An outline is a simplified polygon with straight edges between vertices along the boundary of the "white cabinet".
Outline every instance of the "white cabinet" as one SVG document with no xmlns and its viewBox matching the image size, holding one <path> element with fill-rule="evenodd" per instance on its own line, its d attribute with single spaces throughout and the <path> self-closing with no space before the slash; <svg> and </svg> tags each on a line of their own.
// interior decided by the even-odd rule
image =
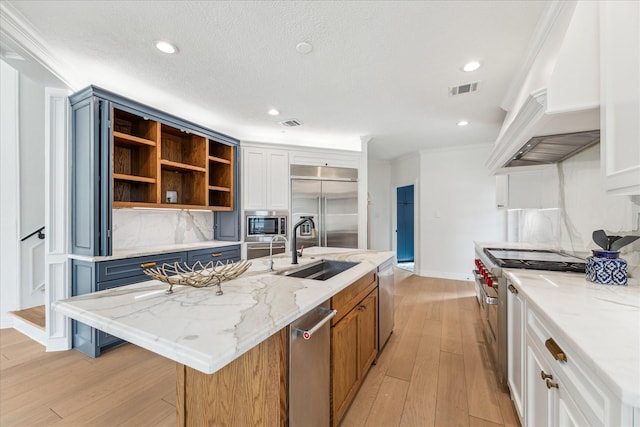
<svg viewBox="0 0 640 427">
<path fill-rule="evenodd" d="M 559 207 L 559 183 L 557 165 L 546 165 L 542 166 L 523 167 L 515 169 L 499 181 L 497 180 L 496 196 L 497 200 L 497 207 L 503 207 L 499 204 L 504 204 L 510 209 L 542 209 L 555 208 Z"/>
<path fill-rule="evenodd" d="M 531 304 L 525 302 L 526 336 L 527 357 L 526 362 L 525 418 L 524 427 L 541 425 L 556 426 L 618 425 L 625 424 L 625 414 L 631 414 L 631 408 L 625 407 L 620 402 L 599 379 L 592 369 L 570 345 L 566 337 Z"/>
<path fill-rule="evenodd" d="M 242 183 L 243 205 L 244 210 L 289 210 L 289 155 L 287 151 L 257 147 L 242 147 L 243 158 L 242 162 L 243 178 Z"/>
<path fill-rule="evenodd" d="M 545 379 L 553 380 L 550 378 L 542 379 L 542 375 L 546 376 L 551 375 L 551 371 L 544 361 L 544 357 L 537 348 L 531 341 L 528 336 L 526 348 L 527 352 L 526 399 L 526 418 L 523 426 L 552 426 L 552 398 L 546 385 Z"/>
<path fill-rule="evenodd" d="M 545 353 L 546 349 L 540 349 L 535 343 L 535 339 L 528 336 L 527 341 L 527 363 L 528 367 L 527 378 L 527 410 L 525 426 L 549 426 L 578 427 L 602 424 L 599 420 L 588 420 L 572 396 L 581 399 L 583 405 L 589 405 L 578 390 L 570 390 L 567 386 L 568 382 L 561 379 L 550 363 Z"/>
<path fill-rule="evenodd" d="M 620 400 L 599 377 L 592 366 L 570 343 L 570 339 L 547 317 L 539 307 L 540 301 L 530 302 L 521 288 L 524 284 L 518 284 L 508 281 L 507 308 L 508 383 L 513 402 L 523 427 L 554 426 L 615 426 L 620 425 L 640 427 L 640 410 L 623 404 Z"/>
<path fill-rule="evenodd" d="M 607 193 L 612 194 L 640 194 L 640 1 L 600 1 L 600 15 L 601 131 L 601 162 Z"/>
<path fill-rule="evenodd" d="M 327 151 L 313 151 L 299 150 L 299 151 L 290 151 L 290 163 L 300 165 L 337 167 L 350 168 L 359 168 L 359 160 L 361 153 L 346 151 L 342 153 L 332 150 L 331 152 Z"/>
<path fill-rule="evenodd" d="M 525 379 L 525 326 L 526 322 L 525 317 L 525 303 L 518 290 L 513 284 L 507 282 L 508 287 L 507 298 L 507 332 L 508 336 L 507 340 L 508 370 L 508 384 L 517 413 L 522 425 L 524 417 L 524 408 L 523 404 Z"/>
</svg>

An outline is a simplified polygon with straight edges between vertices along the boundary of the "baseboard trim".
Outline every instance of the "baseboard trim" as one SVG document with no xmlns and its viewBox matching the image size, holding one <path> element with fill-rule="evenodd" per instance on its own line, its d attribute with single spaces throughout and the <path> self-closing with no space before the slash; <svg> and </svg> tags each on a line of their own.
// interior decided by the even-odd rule
<svg viewBox="0 0 640 427">
<path fill-rule="evenodd" d="M 446 279 L 451 280 L 470 281 L 474 281 L 470 274 L 445 272 L 430 270 L 416 270 L 415 274 L 422 277 L 428 277 Z"/>
<path fill-rule="evenodd" d="M 14 326 L 14 317 L 10 315 L 7 312 L 7 315 L 3 316 L 0 320 L 0 329 L 4 329 L 13 328 Z"/>
<path fill-rule="evenodd" d="M 21 319 L 16 317 L 13 321 L 13 328 L 27 336 L 42 345 L 46 347 L 47 343 L 47 339 L 46 332 L 39 328 Z"/>
</svg>

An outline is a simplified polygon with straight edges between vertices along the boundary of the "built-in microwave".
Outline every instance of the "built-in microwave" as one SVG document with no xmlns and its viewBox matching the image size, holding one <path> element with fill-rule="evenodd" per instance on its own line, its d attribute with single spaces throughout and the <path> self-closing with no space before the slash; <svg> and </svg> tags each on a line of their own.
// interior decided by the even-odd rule
<svg viewBox="0 0 640 427">
<path fill-rule="evenodd" d="M 287 224 L 288 212 L 284 211 L 245 211 L 245 241 L 252 242 L 269 241 L 274 236 L 280 235 L 287 238 Z"/>
</svg>

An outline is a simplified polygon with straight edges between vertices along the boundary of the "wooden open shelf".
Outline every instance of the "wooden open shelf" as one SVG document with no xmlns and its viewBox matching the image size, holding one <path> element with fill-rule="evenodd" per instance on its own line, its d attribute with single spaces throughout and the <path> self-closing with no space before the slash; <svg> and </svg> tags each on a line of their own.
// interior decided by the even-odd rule
<svg viewBox="0 0 640 427">
<path fill-rule="evenodd" d="M 155 121 L 118 109 L 114 109 L 113 152 L 113 207 L 158 207 L 182 209 L 205 209 L 219 211 L 232 211 L 234 198 L 234 147 Z M 166 203 L 166 191 L 175 191 L 177 195 L 177 203 Z"/>
<path fill-rule="evenodd" d="M 127 145 L 131 146 L 142 145 L 146 145 L 155 147 L 157 145 L 156 141 L 146 139 L 114 131 L 113 134 L 114 140 L 121 145 Z"/>
<path fill-rule="evenodd" d="M 188 164 L 175 162 L 167 160 L 161 160 L 161 166 L 163 170 L 168 170 L 178 172 L 206 172 L 206 168 L 192 165 Z"/>
<path fill-rule="evenodd" d="M 123 174 L 114 173 L 113 176 L 114 180 L 119 180 L 135 182 L 154 184 L 156 183 L 156 179 L 155 178 L 151 178 L 139 176 Z"/>
</svg>

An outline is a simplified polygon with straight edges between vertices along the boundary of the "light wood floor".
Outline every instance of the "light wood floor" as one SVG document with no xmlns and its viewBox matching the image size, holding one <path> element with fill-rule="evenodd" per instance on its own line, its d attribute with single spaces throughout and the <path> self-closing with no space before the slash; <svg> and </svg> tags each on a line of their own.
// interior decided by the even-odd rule
<svg viewBox="0 0 640 427">
<path fill-rule="evenodd" d="M 26 309 L 9 312 L 14 316 L 18 317 L 31 324 L 45 331 L 46 323 L 45 305 L 40 306 L 33 307 Z"/>
<path fill-rule="evenodd" d="M 396 285 L 396 327 L 377 364 L 373 366 L 341 426 L 410 426 L 414 427 L 445 426 L 493 427 L 518 425 L 512 404 L 507 394 L 498 391 L 482 335 L 477 303 L 470 283 L 410 276 Z M 44 426 L 51 425 L 76 426 L 175 426 L 175 363 L 131 344 L 106 352 L 99 359 L 91 359 L 76 351 L 46 353 L 42 347 L 13 329 L 0 330 L 0 426 Z"/>
</svg>

